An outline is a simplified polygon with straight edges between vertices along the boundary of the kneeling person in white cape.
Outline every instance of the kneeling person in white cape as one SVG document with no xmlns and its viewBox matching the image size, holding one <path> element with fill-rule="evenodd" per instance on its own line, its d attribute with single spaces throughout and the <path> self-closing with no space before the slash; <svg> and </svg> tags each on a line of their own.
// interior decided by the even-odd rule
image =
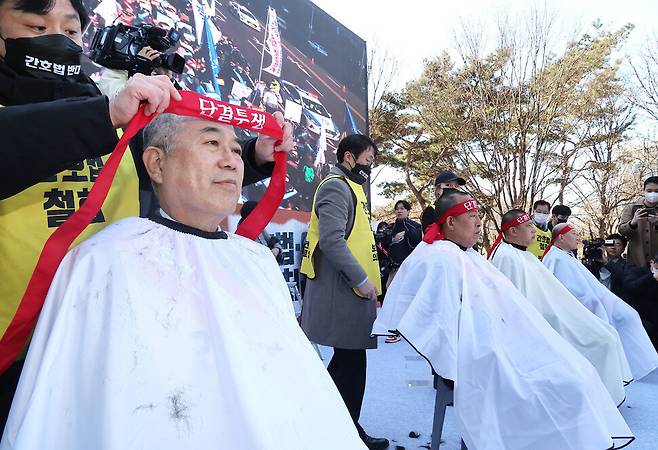
<svg viewBox="0 0 658 450">
<path fill-rule="evenodd" d="M 502 216 L 501 230 L 491 250 L 490 261 L 508 278 L 560 336 L 570 344 L 594 366 L 615 403 L 619 406 L 625 399 L 624 385 L 632 380 L 630 368 L 618 335 L 613 327 L 590 312 L 562 285 L 534 254 L 526 250 L 534 240 L 535 228 L 530 217 L 523 210 L 513 209 Z"/>
<path fill-rule="evenodd" d="M 460 433 L 468 448 L 483 450 L 602 450 L 624 446 L 635 439 L 592 365 L 559 336 L 505 276 L 471 248 L 479 239 L 481 225 L 475 200 L 466 193 L 447 189 L 435 205 L 439 220 L 428 228 L 424 240 L 404 262 L 390 288 L 373 329 L 374 334 L 401 333 L 419 353 L 427 359 L 436 373 L 455 382 L 455 411 Z"/>
<path fill-rule="evenodd" d="M 232 449 L 365 449 L 337 389 L 295 319 L 289 292 L 278 266 L 268 249 L 243 237 L 221 231 L 217 225 L 234 210 L 240 194 L 243 172 L 240 146 L 231 126 L 195 118 L 163 114 L 153 120 L 145 130 L 144 163 L 158 194 L 161 207 L 160 214 L 149 219 L 131 218 L 120 220 L 68 252 L 54 278 L 35 331 L 0 448 L 21 450 Z"/>
<path fill-rule="evenodd" d="M 637 311 L 605 287 L 571 252 L 578 247 L 578 233 L 570 224 L 559 224 L 553 228 L 553 236 L 542 262 L 568 290 L 589 310 L 603 320 L 614 326 L 620 337 L 634 379 L 638 380 L 650 373 L 658 367 L 658 355 L 648 336 Z"/>
</svg>

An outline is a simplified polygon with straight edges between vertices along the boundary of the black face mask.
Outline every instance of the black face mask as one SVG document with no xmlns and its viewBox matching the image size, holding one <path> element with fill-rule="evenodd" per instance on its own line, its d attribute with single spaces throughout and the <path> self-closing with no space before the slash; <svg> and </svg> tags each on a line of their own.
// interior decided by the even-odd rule
<svg viewBox="0 0 658 450">
<path fill-rule="evenodd" d="M 365 183 L 369 177 L 371 172 L 371 168 L 370 165 L 359 164 L 357 163 L 351 170 L 351 171 L 359 180 L 363 180 L 359 183 L 361 184 Z"/>
<path fill-rule="evenodd" d="M 8 66 L 19 74 L 41 79 L 67 81 L 74 82 L 78 81 L 81 75 L 80 58 L 83 49 L 70 39 L 62 34 L 52 34 L 43 36 L 24 38 L 10 38 L 4 39 L 6 52 L 4 59 Z"/>
</svg>

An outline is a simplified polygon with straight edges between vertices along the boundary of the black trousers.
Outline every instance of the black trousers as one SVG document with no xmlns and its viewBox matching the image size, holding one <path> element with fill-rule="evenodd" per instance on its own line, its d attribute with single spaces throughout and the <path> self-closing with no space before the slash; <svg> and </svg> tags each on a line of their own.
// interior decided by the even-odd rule
<svg viewBox="0 0 658 450">
<path fill-rule="evenodd" d="M 343 399 L 346 406 L 360 434 L 364 432 L 358 423 L 359 419 L 365 391 L 366 379 L 366 349 L 358 349 L 358 350 L 334 348 L 334 353 L 327 369 Z"/>
<path fill-rule="evenodd" d="M 11 405 L 17 386 L 23 366 L 25 360 L 20 360 L 14 362 L 4 373 L 0 374 L 0 436 L 2 436 L 9 413 Z"/>
</svg>

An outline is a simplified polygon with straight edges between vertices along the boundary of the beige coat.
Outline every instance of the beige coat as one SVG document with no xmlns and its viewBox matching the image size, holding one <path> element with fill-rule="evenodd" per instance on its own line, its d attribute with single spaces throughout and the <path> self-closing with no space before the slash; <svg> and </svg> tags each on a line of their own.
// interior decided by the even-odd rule
<svg viewBox="0 0 658 450">
<path fill-rule="evenodd" d="M 626 206 L 623 211 L 619 228 L 619 233 L 628 238 L 628 250 L 627 248 L 628 261 L 640 267 L 646 267 L 649 261 L 658 251 L 658 224 L 652 224 L 647 220 L 640 220 L 635 228 L 630 227 L 630 222 L 636 210 L 639 208 L 645 207 L 643 198 L 637 200 L 633 203 Z"/>
</svg>

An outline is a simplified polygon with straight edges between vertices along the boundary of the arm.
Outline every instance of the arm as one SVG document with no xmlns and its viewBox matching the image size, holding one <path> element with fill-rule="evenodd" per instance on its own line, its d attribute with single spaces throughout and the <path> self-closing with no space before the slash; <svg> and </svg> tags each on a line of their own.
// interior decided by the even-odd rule
<svg viewBox="0 0 658 450">
<path fill-rule="evenodd" d="M 258 138 L 246 140 L 242 144 L 242 156 L 244 164 L 244 170 L 243 187 L 270 177 L 274 167 L 274 152 L 279 151 L 290 152 L 293 146 L 292 127 L 290 123 L 285 122 L 283 115 L 278 111 L 274 115 L 275 120 L 283 128 L 283 135 L 280 143 L 277 146 L 277 140 L 271 137 L 264 135 L 259 135 Z"/>
<path fill-rule="evenodd" d="M 415 248 L 422 240 L 422 228 L 420 224 L 413 222 L 416 226 L 412 229 L 407 232 L 406 235 L 407 240 L 410 247 Z"/>
<path fill-rule="evenodd" d="M 637 225 L 631 227 L 631 221 L 634 215 L 633 212 L 633 203 L 625 207 L 621 215 L 620 224 L 618 228 L 619 233 L 626 237 L 629 237 L 633 235 L 637 232 Z"/>
<path fill-rule="evenodd" d="M 640 268 L 632 264 L 628 263 L 626 265 L 626 270 L 621 273 L 622 289 L 633 296 L 644 297 L 650 298 L 655 297 L 655 293 L 658 292 L 658 282 L 650 270 Z"/>
<path fill-rule="evenodd" d="M 347 284 L 351 287 L 357 287 L 367 280 L 367 275 L 347 246 L 345 233 L 348 226 L 349 217 L 354 208 L 354 202 L 351 191 L 345 181 L 338 179 L 326 181 L 319 189 L 317 195 L 316 212 L 319 219 L 319 246 L 325 259 L 344 277 Z"/>
<path fill-rule="evenodd" d="M 70 98 L 61 100 L 0 108 L 0 128 L 3 132 L 0 153 L 4 166 L 5 175 L 0 182 L 0 199 L 5 199 L 82 160 L 101 156 L 111 152 L 117 143 L 118 139 L 110 118 L 107 98 L 103 96 L 98 97 Z"/>
<path fill-rule="evenodd" d="M 244 165 L 244 171 L 243 186 L 250 185 L 267 178 L 271 176 L 274 166 L 274 162 L 269 162 L 259 165 L 256 161 L 256 137 L 242 142 L 242 157 Z"/>
</svg>

